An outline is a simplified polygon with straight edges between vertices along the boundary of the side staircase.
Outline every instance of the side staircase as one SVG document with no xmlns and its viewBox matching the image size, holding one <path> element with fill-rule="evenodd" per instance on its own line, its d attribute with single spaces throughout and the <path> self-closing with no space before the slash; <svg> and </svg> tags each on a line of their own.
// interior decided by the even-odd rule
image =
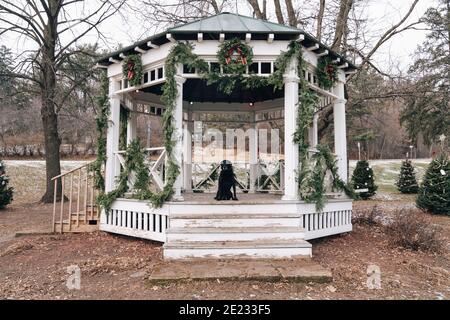
<svg viewBox="0 0 450 320">
<path fill-rule="evenodd" d="M 209 258 L 218 259 L 245 259 L 249 258 L 268 259 L 287 259 L 303 257 L 311 257 L 311 244 L 306 241 L 304 229 L 300 225 L 300 215 L 287 213 L 252 213 L 251 209 L 243 211 L 248 213 L 236 213 L 232 205 L 226 205 L 221 208 L 230 207 L 230 212 L 217 211 L 221 213 L 181 213 L 171 214 L 169 227 L 166 232 L 167 240 L 164 246 L 164 259 L 175 259 Z"/>
<path fill-rule="evenodd" d="M 100 217 L 100 213 L 95 201 L 97 195 L 97 191 L 94 185 L 94 178 L 93 173 L 89 170 L 91 162 L 53 178 L 55 190 L 60 189 L 63 196 L 58 200 L 56 191 L 54 194 L 53 215 L 52 225 L 53 227 L 53 232 L 63 233 L 68 232 L 89 232 L 98 230 Z"/>
</svg>

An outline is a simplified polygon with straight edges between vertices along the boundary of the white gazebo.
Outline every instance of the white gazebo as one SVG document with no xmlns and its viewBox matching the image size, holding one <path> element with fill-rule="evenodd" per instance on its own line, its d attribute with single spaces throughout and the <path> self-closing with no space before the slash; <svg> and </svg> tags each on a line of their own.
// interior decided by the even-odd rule
<svg viewBox="0 0 450 320">
<path fill-rule="evenodd" d="M 310 153 L 318 143 L 317 126 L 322 109 L 334 108 L 334 149 L 340 179 L 346 182 L 348 177 L 345 105 L 344 87 L 347 75 L 355 71 L 355 66 L 302 30 L 230 13 L 224 13 L 175 27 L 106 56 L 99 61 L 99 66 L 107 69 L 109 81 L 110 112 L 107 136 L 107 160 L 105 170 L 105 192 L 112 192 L 117 186 L 117 180 L 124 166 L 125 151 L 119 147 L 120 133 L 120 108 L 126 108 L 129 113 L 126 140 L 130 144 L 136 137 L 136 119 L 138 115 L 163 116 L 166 108 L 161 97 L 166 79 L 166 59 L 176 44 L 188 42 L 193 45 L 193 53 L 206 62 L 209 69 L 224 73 L 217 54 L 222 43 L 237 38 L 253 50 L 253 58 L 242 77 L 251 76 L 268 77 L 276 71 L 275 62 L 293 40 L 301 45 L 304 64 L 302 72 L 298 74 L 297 61 L 292 58 L 283 75 L 284 86 L 281 90 L 268 86 L 252 90 L 236 84 L 231 92 L 224 93 L 217 89 L 217 84 L 208 85 L 197 70 L 178 64 L 176 70 L 177 98 L 173 109 L 174 141 L 173 153 L 181 172 L 173 185 L 174 193 L 161 207 L 152 206 L 148 200 L 132 199 L 132 189 L 123 197 L 115 200 L 108 212 L 101 212 L 99 229 L 104 231 L 164 242 L 164 258 L 179 259 L 201 257 L 216 257 L 289 258 L 313 254 L 309 239 L 351 231 L 352 201 L 344 193 L 328 190 L 324 207 L 316 211 L 316 205 L 302 200 L 298 192 L 299 148 L 292 138 L 296 129 L 299 104 L 299 83 L 302 79 L 319 98 L 309 133 Z M 243 159 L 234 162 L 238 177 L 238 201 L 214 201 L 214 167 L 204 159 L 199 160 L 195 150 L 202 150 L 204 144 L 195 142 L 202 135 L 201 126 L 197 128 L 195 123 L 225 123 L 227 118 L 237 128 L 246 126 L 246 141 Z M 167 152 L 161 145 L 148 146 L 144 151 L 154 191 L 162 190 L 166 184 Z M 337 69 L 337 78 L 330 89 L 321 88 L 316 71 L 319 57 L 327 57 Z M 280 120 L 283 125 L 270 137 L 282 136 L 280 147 L 272 146 L 269 152 L 262 152 L 261 131 L 255 130 L 265 123 Z M 142 62 L 142 78 L 133 86 L 123 74 L 123 64 L 129 55 L 139 55 Z M 262 157 L 275 151 L 279 156 L 276 162 L 269 165 Z M 223 159 L 228 159 L 236 149 L 223 149 L 221 145 L 217 150 L 224 150 Z M 130 173 L 130 184 L 135 177 Z"/>
</svg>

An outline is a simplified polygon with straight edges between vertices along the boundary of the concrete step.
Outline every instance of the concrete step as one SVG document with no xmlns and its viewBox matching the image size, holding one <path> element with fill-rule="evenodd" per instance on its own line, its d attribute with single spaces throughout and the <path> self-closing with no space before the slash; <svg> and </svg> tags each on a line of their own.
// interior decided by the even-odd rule
<svg viewBox="0 0 450 320">
<path fill-rule="evenodd" d="M 260 259 L 242 260 L 194 259 L 195 260 L 163 261 L 154 266 L 148 279 L 152 283 L 158 284 L 173 281 L 179 282 L 179 281 L 202 280 L 217 281 L 217 279 L 224 281 L 258 281 L 271 282 L 276 281 L 305 282 L 328 282 L 332 281 L 332 274 L 330 270 L 326 269 L 311 259 L 305 258 L 299 259 L 267 260 Z"/>
<path fill-rule="evenodd" d="M 207 227 L 193 228 L 171 228 L 166 231 L 167 237 L 167 242 L 178 241 L 239 241 L 270 240 L 303 240 L 305 235 L 304 229 L 299 227 L 237 227 L 211 228 Z"/>
<path fill-rule="evenodd" d="M 202 258 L 225 259 L 288 259 L 304 257 L 311 257 L 311 244 L 304 240 L 257 240 L 253 241 L 175 241 L 167 242 L 164 246 L 164 259 L 183 259 Z"/>
<path fill-rule="evenodd" d="M 170 226 L 173 228 L 195 228 L 199 227 L 222 228 L 247 227 L 300 227 L 300 214 L 261 214 L 249 213 L 247 214 L 176 214 L 170 216 Z"/>
</svg>

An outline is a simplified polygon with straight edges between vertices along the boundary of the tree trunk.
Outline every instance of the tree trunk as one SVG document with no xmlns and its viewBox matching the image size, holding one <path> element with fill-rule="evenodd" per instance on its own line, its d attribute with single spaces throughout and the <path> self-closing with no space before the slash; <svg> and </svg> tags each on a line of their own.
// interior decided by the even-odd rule
<svg viewBox="0 0 450 320">
<path fill-rule="evenodd" d="M 55 112 L 53 102 L 43 99 L 41 114 L 43 125 L 45 148 L 46 176 L 46 191 L 40 200 L 45 203 L 49 203 L 53 201 L 54 193 L 54 181 L 50 180 L 61 173 L 60 162 L 60 139 L 58 133 L 58 125 L 57 116 Z M 59 179 L 57 185 L 58 185 L 57 194 L 57 199 L 61 199 L 61 179 Z"/>
<path fill-rule="evenodd" d="M 250 4 L 253 9 L 255 15 L 257 19 L 266 20 L 267 20 L 265 16 L 263 14 L 262 10 L 261 10 L 257 0 L 247 0 L 249 4 Z"/>
<path fill-rule="evenodd" d="M 294 8 L 291 0 L 285 0 L 287 12 L 288 13 L 289 25 L 293 27 L 297 27 L 298 23 Z"/>
<path fill-rule="evenodd" d="M 339 52 L 340 50 L 341 45 L 343 36 L 345 32 L 347 25 L 348 16 L 351 8 L 353 4 L 353 0 L 341 0 L 340 5 L 339 13 L 336 22 L 335 34 L 333 44 L 331 48 L 332 50 L 337 51 Z"/>
<path fill-rule="evenodd" d="M 43 125 L 45 148 L 46 174 L 46 191 L 40 200 L 45 203 L 49 203 L 53 201 L 54 197 L 54 181 L 50 181 L 54 177 L 60 175 L 61 171 L 60 164 L 60 155 L 59 151 L 61 143 L 58 132 L 58 117 L 56 111 L 55 96 L 56 98 L 56 75 L 55 71 L 56 59 L 55 55 L 56 41 L 58 36 L 57 29 L 58 24 L 57 19 L 60 8 L 60 1 L 51 0 L 49 3 L 49 9 L 51 13 L 48 17 L 48 22 L 44 29 L 44 44 L 42 48 L 41 74 L 42 78 L 41 95 L 42 101 L 41 114 Z M 61 180 L 58 181 L 57 199 L 61 199 Z"/>
<path fill-rule="evenodd" d="M 275 11 L 278 23 L 281 24 L 285 24 L 284 19 L 281 8 L 280 1 L 278 0 L 274 0 Z"/>
<path fill-rule="evenodd" d="M 325 0 L 320 0 L 320 4 L 318 16 L 317 21 L 317 33 L 316 35 L 318 40 L 321 41 L 322 35 L 322 27 L 324 14 L 325 8 Z"/>
</svg>

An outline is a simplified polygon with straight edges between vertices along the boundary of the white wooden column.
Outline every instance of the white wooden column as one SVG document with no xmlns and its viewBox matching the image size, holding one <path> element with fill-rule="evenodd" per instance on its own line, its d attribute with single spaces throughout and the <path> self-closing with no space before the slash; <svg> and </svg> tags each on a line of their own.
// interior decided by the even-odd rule
<svg viewBox="0 0 450 320">
<path fill-rule="evenodd" d="M 177 98 L 175 104 L 174 113 L 173 117 L 175 130 L 173 134 L 172 139 L 175 143 L 174 149 L 173 151 L 175 159 L 180 169 L 180 173 L 174 185 L 174 191 L 173 200 L 180 201 L 184 201 L 183 197 L 181 193 L 183 185 L 183 119 L 183 85 L 186 79 L 181 76 L 183 66 L 180 64 L 177 68 L 178 73 L 175 78 L 177 85 Z"/>
<path fill-rule="evenodd" d="M 252 127 L 249 131 L 249 153 L 250 175 L 250 192 L 255 194 L 256 190 L 256 186 L 258 171 L 258 136 L 256 118 L 256 114 L 253 110 L 251 117 L 253 123 Z"/>
<path fill-rule="evenodd" d="M 108 120 L 106 154 L 107 158 L 105 170 L 105 192 L 109 192 L 115 189 L 116 179 L 120 174 L 120 163 L 116 157 L 115 152 L 119 151 L 119 142 L 120 120 L 120 95 L 115 93 L 120 89 L 119 82 L 111 78 L 109 80 L 109 92 L 110 112 Z"/>
<path fill-rule="evenodd" d="M 309 143 L 312 148 L 316 148 L 316 147 L 318 143 L 318 113 L 316 112 L 313 117 L 313 122 L 311 127 L 309 131 Z"/>
<path fill-rule="evenodd" d="M 294 143 L 293 138 L 297 123 L 298 105 L 299 101 L 298 97 L 299 87 L 299 78 L 297 72 L 297 62 L 294 58 L 290 63 L 286 73 L 284 76 L 284 88 L 285 92 L 284 101 L 284 125 L 285 129 L 284 138 L 285 173 L 285 184 L 283 200 L 298 200 L 298 189 L 297 176 L 299 160 L 298 146 Z"/>
<path fill-rule="evenodd" d="M 192 141 L 193 125 L 192 112 L 190 109 L 187 113 L 187 119 L 184 126 L 183 137 L 183 148 L 184 170 L 184 188 L 185 192 L 192 192 Z"/>
<path fill-rule="evenodd" d="M 335 153 L 337 157 L 338 172 L 339 176 L 343 181 L 347 182 L 347 178 L 348 174 L 347 169 L 347 149 L 346 126 L 346 112 L 345 107 L 346 101 L 344 97 L 344 82 L 341 80 L 336 83 L 334 87 L 334 94 L 340 98 L 335 100 L 333 108 L 334 116 L 334 137 Z"/>
<path fill-rule="evenodd" d="M 137 115 L 135 112 L 131 112 L 136 110 L 136 103 L 133 102 L 128 105 L 131 110 L 129 118 L 127 120 L 127 145 L 129 145 L 135 138 L 136 140 L 137 133 L 136 135 L 137 125 Z"/>
</svg>

